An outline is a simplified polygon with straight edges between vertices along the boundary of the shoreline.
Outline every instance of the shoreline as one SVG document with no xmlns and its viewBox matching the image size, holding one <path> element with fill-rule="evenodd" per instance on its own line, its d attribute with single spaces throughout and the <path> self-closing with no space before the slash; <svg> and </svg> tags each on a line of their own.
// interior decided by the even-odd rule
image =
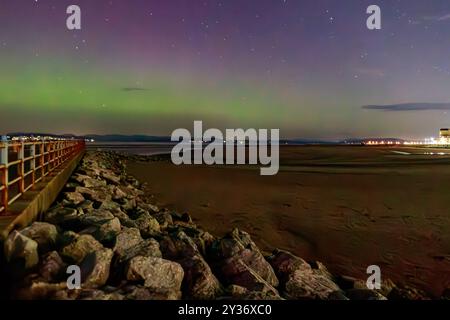
<svg viewBox="0 0 450 320">
<path fill-rule="evenodd" d="M 14 279 L 12 291 L 13 298 L 34 299 L 93 299 L 111 300 L 136 299 L 140 300 L 157 299 L 303 299 L 362 300 L 385 299 L 428 299 L 429 295 L 415 288 L 397 286 L 385 278 L 380 292 L 365 288 L 365 281 L 343 275 L 332 275 L 321 262 L 308 263 L 303 259 L 283 250 L 276 250 L 269 254 L 262 252 L 245 231 L 234 229 L 222 237 L 216 237 L 196 225 L 190 215 L 158 208 L 144 193 L 139 182 L 127 173 L 125 162 L 135 158 L 107 152 L 89 152 L 73 175 L 57 202 L 45 215 L 44 222 L 36 222 L 23 230 L 13 232 L 5 242 L 5 252 L 10 275 Z M 65 281 L 65 268 L 71 262 L 80 266 L 83 276 L 82 289 L 68 290 Z"/>
</svg>

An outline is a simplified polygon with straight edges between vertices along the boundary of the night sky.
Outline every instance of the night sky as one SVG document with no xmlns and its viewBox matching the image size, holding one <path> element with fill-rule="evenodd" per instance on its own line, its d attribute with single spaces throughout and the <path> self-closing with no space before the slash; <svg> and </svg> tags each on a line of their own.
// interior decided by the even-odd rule
<svg viewBox="0 0 450 320">
<path fill-rule="evenodd" d="M 279 128 L 282 137 L 333 138 L 386 136 L 409 138 L 436 136 L 439 128 L 450 126 L 450 0 L 444 0 L 206 0 L 0 0 L 0 132 L 33 131 L 77 134 L 108 133 L 168 135 L 178 127 L 192 128 L 193 120 L 204 120 L 204 127 L 231 128 Z M 82 12 L 82 31 L 69 31 L 66 27 L 66 7 L 71 4 L 80 5 Z M 382 13 L 382 30 L 371 31 L 366 28 L 366 8 L 372 4 L 380 5 Z"/>
</svg>

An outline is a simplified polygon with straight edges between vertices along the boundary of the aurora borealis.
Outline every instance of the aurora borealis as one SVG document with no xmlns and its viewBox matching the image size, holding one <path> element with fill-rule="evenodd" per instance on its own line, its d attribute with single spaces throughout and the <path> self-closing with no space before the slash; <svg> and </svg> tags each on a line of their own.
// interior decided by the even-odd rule
<svg viewBox="0 0 450 320">
<path fill-rule="evenodd" d="M 282 137 L 335 138 L 374 136 L 421 137 L 436 134 L 437 128 L 450 126 L 450 110 L 426 108 L 434 104 L 450 103 L 450 4 L 449 0 L 348 1 L 328 0 L 166 0 L 0 0 L 0 120 L 2 132 L 31 131 L 84 134 L 107 133 L 166 135 L 178 127 L 191 127 L 194 120 L 203 120 L 207 126 L 221 128 L 230 127 L 279 128 Z M 82 31 L 69 31 L 66 27 L 66 7 L 71 4 L 78 4 L 82 11 Z M 377 3 L 382 9 L 382 30 L 371 31 L 366 28 L 366 7 Z M 420 109 L 390 110 L 389 106 L 409 104 L 426 106 Z M 385 106 L 370 109 L 364 106 Z"/>
</svg>

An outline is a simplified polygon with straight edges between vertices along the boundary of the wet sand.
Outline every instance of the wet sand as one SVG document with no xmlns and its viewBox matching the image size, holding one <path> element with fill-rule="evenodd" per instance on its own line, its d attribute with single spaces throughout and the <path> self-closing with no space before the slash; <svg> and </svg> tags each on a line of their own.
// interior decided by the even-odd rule
<svg viewBox="0 0 450 320">
<path fill-rule="evenodd" d="M 306 259 L 323 261 L 336 273 L 366 278 L 365 269 L 370 265 L 375 264 L 381 266 L 382 276 L 404 284 L 411 284 L 437 295 L 450 285 L 450 150 L 435 150 L 420 148 L 389 147 L 372 147 L 298 146 L 294 147 L 282 147 L 280 151 L 281 171 L 275 176 L 260 176 L 258 168 L 246 166 L 235 167 L 231 166 L 175 166 L 168 162 L 142 163 L 129 163 L 129 172 L 143 182 L 149 183 L 147 189 L 158 205 L 190 214 L 199 225 L 216 235 L 221 235 L 235 227 L 248 231 L 262 248 L 270 250 L 276 247 L 289 250 Z M 446 155 L 425 155 L 430 152 L 446 152 Z"/>
</svg>

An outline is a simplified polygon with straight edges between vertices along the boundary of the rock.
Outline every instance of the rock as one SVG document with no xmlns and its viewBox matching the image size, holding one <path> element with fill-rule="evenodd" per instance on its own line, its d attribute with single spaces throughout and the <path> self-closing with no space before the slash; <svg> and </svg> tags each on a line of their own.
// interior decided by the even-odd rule
<svg viewBox="0 0 450 320">
<path fill-rule="evenodd" d="M 197 227 L 193 227 L 192 225 L 188 226 L 183 226 L 176 224 L 177 225 L 167 226 L 167 232 L 175 234 L 182 231 L 192 239 L 196 245 L 198 249 L 203 256 L 208 256 L 207 249 L 211 248 L 212 245 L 216 239 L 216 238 L 209 233 L 202 230 Z"/>
<path fill-rule="evenodd" d="M 117 235 L 121 230 L 121 226 L 120 222 L 118 218 L 115 218 L 103 224 L 99 227 L 97 229 L 93 234 L 94 237 L 98 240 L 103 243 L 108 243 L 114 241 Z"/>
<path fill-rule="evenodd" d="M 177 233 L 173 233 L 169 236 L 163 238 L 160 243 L 165 258 L 172 259 L 180 263 L 183 268 L 185 274 L 183 286 L 183 291 L 187 299 L 197 299 L 201 300 L 208 299 L 213 299 L 219 295 L 222 291 L 221 287 L 219 282 L 212 272 L 209 266 L 200 253 L 194 241 L 183 232 L 182 231 Z"/>
<path fill-rule="evenodd" d="M 388 300 L 430 300 L 430 297 L 426 293 L 421 290 L 407 286 L 402 286 L 404 287 L 395 287 L 392 289 L 387 297 Z"/>
<path fill-rule="evenodd" d="M 67 190 L 74 191 L 77 186 L 78 188 L 79 184 L 80 183 L 74 182 L 68 182 L 67 184 L 66 182 L 65 189 Z"/>
<path fill-rule="evenodd" d="M 112 194 L 112 199 L 116 201 L 120 200 L 127 197 L 127 193 L 124 192 L 120 187 L 114 187 Z"/>
<path fill-rule="evenodd" d="M 192 224 L 193 222 L 193 221 L 191 217 L 188 213 L 183 213 L 180 219 L 180 221 L 185 222 L 189 224 Z"/>
<path fill-rule="evenodd" d="M 258 274 L 255 270 L 248 266 L 248 264 L 238 257 L 232 257 L 227 260 L 222 266 L 220 271 L 223 277 L 223 281 L 227 283 L 234 284 L 244 287 L 250 291 L 271 292 L 269 293 L 278 296 L 278 291 L 274 287 Z"/>
<path fill-rule="evenodd" d="M 276 250 L 271 257 L 267 257 L 281 281 L 281 287 L 284 291 L 282 295 L 289 299 L 328 299 L 330 295 L 341 289 L 335 284 L 326 268 L 321 264 L 316 264 L 316 269 L 314 269 L 306 262 L 302 259 L 293 255 L 289 252 L 280 250 Z"/>
<path fill-rule="evenodd" d="M 73 262 L 77 264 L 81 263 L 87 254 L 103 249 L 102 244 L 96 240 L 93 236 L 89 235 L 81 235 L 76 238 L 73 242 L 63 248 L 61 252 L 62 256 L 63 256 L 69 259 Z"/>
<path fill-rule="evenodd" d="M 120 177 L 116 176 L 111 173 L 106 172 L 102 172 L 101 174 L 101 178 L 105 180 L 106 182 L 110 184 L 117 185 L 120 183 Z"/>
<path fill-rule="evenodd" d="M 29 286 L 20 288 L 15 292 L 14 297 L 15 299 L 24 300 L 37 300 L 48 299 L 54 295 L 58 292 L 63 290 L 67 288 L 66 282 L 56 283 L 49 283 L 42 281 L 37 280 L 32 282 Z"/>
<path fill-rule="evenodd" d="M 154 216 L 160 225 L 161 229 L 165 230 L 168 226 L 173 225 L 173 220 L 171 215 L 167 212 L 158 212 L 160 213 L 156 213 Z"/>
<path fill-rule="evenodd" d="M 180 291 L 181 286 L 184 274 L 182 267 L 177 263 L 159 258 L 137 256 L 130 260 L 126 273 L 126 279 L 132 281 L 145 280 L 144 286 L 153 291 L 163 293 L 171 292 L 176 293 Z"/>
<path fill-rule="evenodd" d="M 160 227 L 158 221 L 149 214 L 147 213 L 139 216 L 134 222 L 136 226 L 140 231 L 142 236 L 145 237 L 152 237 L 157 236 L 160 232 Z"/>
<path fill-rule="evenodd" d="M 125 228 L 117 235 L 115 245 L 113 250 L 115 254 L 117 254 L 119 258 L 123 258 L 127 253 L 128 251 L 137 246 L 143 242 L 139 229 L 135 228 Z"/>
<path fill-rule="evenodd" d="M 191 257 L 187 257 L 179 261 L 178 261 L 183 268 L 185 274 L 183 288 L 187 299 L 205 300 L 216 298 L 222 292 L 221 287 L 219 282 L 212 272 L 209 266 L 200 254 L 198 254 Z"/>
<path fill-rule="evenodd" d="M 339 290 L 339 287 L 327 277 L 319 275 L 312 270 L 308 272 L 301 270 L 295 270 L 289 277 L 287 281 L 284 285 L 284 296 L 289 299 L 323 299 L 321 300 L 328 299 L 330 295 Z"/>
<path fill-rule="evenodd" d="M 159 243 L 154 239 L 151 238 L 143 240 L 139 245 L 137 245 L 131 248 L 121 257 L 119 257 L 119 262 L 127 261 L 128 260 L 136 256 L 149 257 L 157 257 L 161 258 L 162 256 L 161 252 L 159 248 Z"/>
<path fill-rule="evenodd" d="M 25 269 L 30 269 L 37 265 L 39 261 L 38 250 L 38 243 L 34 240 L 26 236 L 15 230 L 14 230 L 8 236 L 4 243 L 4 253 L 6 261 L 12 265 L 16 268 Z"/>
<path fill-rule="evenodd" d="M 59 235 L 58 240 L 58 246 L 60 247 L 64 247 L 76 240 L 79 236 L 78 234 L 74 232 L 69 230 L 70 231 L 66 231 Z"/>
<path fill-rule="evenodd" d="M 96 226 L 98 227 L 105 223 L 109 222 L 115 218 L 113 214 L 110 212 L 106 210 L 92 210 L 94 211 L 90 211 L 84 215 L 81 219 L 81 221 L 84 225 L 89 226 Z"/>
<path fill-rule="evenodd" d="M 83 300 L 94 300 L 98 301 L 109 300 L 123 300 L 124 296 L 119 293 L 116 292 L 108 293 L 104 291 L 97 289 L 82 289 L 78 295 L 78 299 Z"/>
<path fill-rule="evenodd" d="M 345 292 L 341 290 L 337 290 L 339 291 L 335 291 L 329 294 L 327 298 L 329 300 L 350 300 L 345 294 Z"/>
<path fill-rule="evenodd" d="M 109 276 L 111 260 L 113 255 L 113 251 L 108 248 L 103 248 L 87 254 L 81 263 L 80 267 L 83 277 L 82 288 L 98 288 L 104 285 L 107 281 Z"/>
<path fill-rule="evenodd" d="M 142 209 L 148 212 L 156 214 L 156 213 L 160 212 L 160 209 L 156 205 L 145 202 L 137 198 L 137 203 L 141 209 Z M 143 195 L 144 193 L 143 191 L 133 188 L 132 192 L 134 196 L 138 197 L 139 196 Z"/>
<path fill-rule="evenodd" d="M 248 273 L 247 269 L 241 265 L 244 264 L 272 287 L 278 286 L 279 282 L 270 264 L 265 259 L 255 244 L 247 233 L 236 229 L 231 233 L 222 239 L 214 241 L 209 251 L 212 260 L 215 268 L 222 277 L 222 280 L 230 284 L 236 284 L 246 286 L 239 282 L 243 275 L 241 273 Z M 244 278 L 253 277 L 249 275 L 244 275 Z"/>
<path fill-rule="evenodd" d="M 89 227 L 81 232 L 84 234 L 91 234 L 98 240 L 105 243 L 112 242 L 121 230 L 120 220 L 108 211 L 104 210 L 95 210 L 84 215 L 80 222 Z"/>
<path fill-rule="evenodd" d="M 230 285 L 226 288 L 226 292 L 232 297 L 236 299 L 240 299 L 243 296 L 249 293 L 249 290 L 244 287 L 237 285 Z"/>
<path fill-rule="evenodd" d="M 133 300 L 177 300 L 181 299 L 181 293 L 178 291 L 171 291 L 163 293 L 157 292 L 153 292 L 147 288 L 143 286 L 128 286 L 121 291 L 125 295 L 126 299 Z"/>
<path fill-rule="evenodd" d="M 136 225 L 134 221 L 125 213 L 119 208 L 115 209 L 112 209 L 110 212 L 116 217 L 120 220 L 121 225 L 122 225 L 129 228 L 136 228 Z"/>
<path fill-rule="evenodd" d="M 169 259 L 178 260 L 182 259 L 186 257 L 191 257 L 196 255 L 200 253 L 197 246 L 192 239 L 186 235 L 183 231 L 169 233 L 171 234 L 167 236 L 160 240 L 161 249 L 165 258 Z"/>
<path fill-rule="evenodd" d="M 351 300 L 387 300 L 386 297 L 385 297 L 376 291 L 375 290 L 363 289 L 351 289 L 346 291 L 346 296 Z"/>
<path fill-rule="evenodd" d="M 63 261 L 57 251 L 53 251 L 46 254 L 43 258 L 39 268 L 39 273 L 43 279 L 48 282 L 54 282 L 60 280 L 61 276 L 65 273 L 67 265 Z"/>
<path fill-rule="evenodd" d="M 79 219 L 82 215 L 80 213 L 77 209 L 58 206 L 51 209 L 45 213 L 44 217 L 44 221 L 52 224 L 59 225 L 65 228 L 71 228 L 75 226 L 79 225 Z"/>
<path fill-rule="evenodd" d="M 234 300 L 282 300 L 282 298 L 277 294 L 271 291 L 261 292 L 263 291 L 251 291 L 244 287 L 236 285 L 229 285 L 226 290 L 228 294 Z"/>
<path fill-rule="evenodd" d="M 291 274 L 297 270 L 301 270 L 303 271 L 308 272 L 312 269 L 310 265 L 304 260 L 300 258 L 295 256 L 291 253 L 287 251 L 279 250 L 275 250 L 272 255 L 267 258 L 267 259 L 275 271 L 279 278 L 286 281 Z"/>
<path fill-rule="evenodd" d="M 285 300 L 277 294 L 271 291 L 250 291 L 247 293 L 237 298 L 240 300 Z"/>
<path fill-rule="evenodd" d="M 82 194 L 77 192 L 66 192 L 62 195 L 64 195 L 64 199 L 68 201 L 74 205 L 78 205 L 79 204 L 85 200 Z"/>
<path fill-rule="evenodd" d="M 99 207 L 97 208 L 101 210 L 106 210 L 110 211 L 115 210 L 120 210 L 121 206 L 118 203 L 111 200 L 103 200 L 105 201 L 101 202 Z"/>
<path fill-rule="evenodd" d="M 86 175 L 79 174 L 75 174 L 75 175 L 73 178 L 74 180 L 82 185 L 87 188 L 95 188 L 99 187 L 106 186 L 106 182 L 102 180 L 98 180 Z"/>
<path fill-rule="evenodd" d="M 94 202 L 93 202 L 90 200 L 86 200 L 77 205 L 77 209 L 85 211 L 90 211 L 94 209 Z"/>
<path fill-rule="evenodd" d="M 22 235 L 23 235 L 36 241 L 38 245 L 39 252 L 43 253 L 48 251 L 54 247 L 56 243 L 58 235 L 57 228 L 52 224 L 44 222 L 33 222 L 33 224 L 26 228 L 21 231 Z"/>
<path fill-rule="evenodd" d="M 93 189 L 82 187 L 77 187 L 75 190 L 84 196 L 84 198 L 94 202 L 102 204 L 101 203 L 112 199 L 112 196 L 109 191 L 104 189 L 105 188 L 97 188 Z"/>
<path fill-rule="evenodd" d="M 134 198 L 130 199 L 127 199 L 123 198 L 121 204 L 121 208 L 126 211 L 130 211 L 136 208 L 137 204 L 136 205 L 136 200 Z"/>
<path fill-rule="evenodd" d="M 95 191 L 89 188 L 77 186 L 74 192 L 81 194 L 85 199 L 92 200 L 95 196 Z"/>
<path fill-rule="evenodd" d="M 383 296 L 387 297 L 393 289 L 397 287 L 395 283 L 390 279 L 386 279 L 382 278 L 381 285 L 381 289 L 377 291 L 383 295 Z M 366 285 L 364 281 L 361 281 L 365 284 L 363 285 Z M 364 287 L 367 288 L 367 287 L 368 286 Z"/>
</svg>

